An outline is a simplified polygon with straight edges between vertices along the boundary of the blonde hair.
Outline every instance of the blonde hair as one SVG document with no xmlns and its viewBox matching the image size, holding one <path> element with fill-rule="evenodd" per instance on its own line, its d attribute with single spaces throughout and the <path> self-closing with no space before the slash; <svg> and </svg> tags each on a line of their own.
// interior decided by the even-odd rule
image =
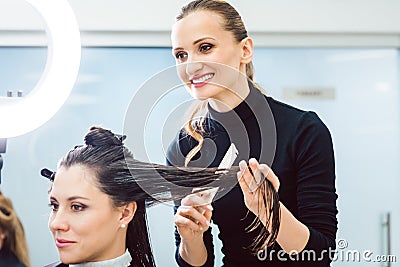
<svg viewBox="0 0 400 267">
<path fill-rule="evenodd" d="M 225 1 L 217 0 L 196 0 L 182 7 L 181 12 L 177 15 L 176 20 L 178 21 L 197 11 L 208 11 L 215 12 L 223 18 L 224 23 L 223 28 L 227 31 L 231 32 L 238 43 L 248 36 L 246 28 L 240 15 L 235 8 Z M 184 128 L 187 134 L 194 138 L 198 143 L 186 156 L 185 161 L 185 166 L 187 166 L 192 158 L 199 152 L 203 144 L 204 138 L 202 133 L 204 132 L 203 124 L 205 119 L 204 116 L 200 115 L 206 113 L 207 109 L 207 101 L 205 100 L 198 104 L 191 111 Z M 254 82 L 254 67 L 252 61 L 246 65 L 246 75 L 247 77 L 257 89 L 264 93 L 264 90 Z M 197 117 L 197 119 L 193 118 Z"/>
<path fill-rule="evenodd" d="M 4 240 L 2 249 L 6 249 L 12 252 L 25 266 L 30 267 L 30 263 L 27 243 L 25 237 L 23 226 L 14 209 L 11 200 L 5 196 L 0 192 L 0 230 L 6 234 L 6 238 Z"/>
</svg>

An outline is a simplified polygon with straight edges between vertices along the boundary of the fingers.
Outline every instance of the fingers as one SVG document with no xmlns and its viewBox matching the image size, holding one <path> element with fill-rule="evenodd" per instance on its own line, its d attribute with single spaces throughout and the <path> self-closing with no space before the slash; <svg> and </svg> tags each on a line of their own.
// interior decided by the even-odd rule
<svg viewBox="0 0 400 267">
<path fill-rule="evenodd" d="M 193 230 L 194 231 L 201 231 L 201 226 L 195 223 L 190 219 L 183 216 L 175 216 L 174 221 L 175 224 L 178 228 L 183 227 L 189 228 Z"/>
<path fill-rule="evenodd" d="M 202 231 L 200 232 L 207 230 L 210 225 L 211 214 L 212 212 L 211 211 L 212 207 L 210 208 L 211 205 L 207 205 L 203 207 L 201 207 L 205 210 L 204 215 L 201 213 L 195 208 L 191 206 L 180 206 L 178 209 L 174 219 L 175 223 L 178 227 L 185 227 L 189 228 L 194 231 Z"/>
<path fill-rule="evenodd" d="M 255 192 L 262 183 L 264 182 L 265 178 L 264 174 L 262 173 L 260 169 L 260 165 L 256 159 L 252 158 L 249 160 L 248 167 L 250 171 L 253 175 L 251 182 L 249 186 L 252 192 Z"/>
<path fill-rule="evenodd" d="M 253 178 L 252 179 L 252 174 L 251 174 L 245 161 L 243 160 L 239 162 L 239 166 L 240 170 L 237 174 L 239 184 L 241 188 L 244 193 L 249 192 L 251 192 L 251 190 L 249 186 L 250 183 Z"/>
<path fill-rule="evenodd" d="M 211 221 L 213 208 L 210 204 L 203 207 L 204 211 L 205 210 L 204 214 L 203 214 L 207 221 L 208 222 L 210 222 Z"/>
<path fill-rule="evenodd" d="M 240 174 L 237 175 L 242 177 L 237 177 L 239 178 L 239 182 L 242 182 L 243 187 L 242 188 L 251 192 L 255 192 L 259 186 L 264 180 L 264 176 L 259 169 L 259 163 L 253 158 L 249 160 L 249 164 L 245 164 L 247 163 L 245 161 L 241 161 L 239 164 L 240 170 Z"/>
<path fill-rule="evenodd" d="M 277 191 L 278 191 L 280 184 L 278 177 L 276 176 L 270 167 L 265 164 L 261 164 L 259 168 L 259 169 L 262 173 L 264 177 L 265 177 L 270 181 L 273 186 L 276 192 Z"/>
<path fill-rule="evenodd" d="M 276 191 L 278 190 L 280 185 L 278 177 L 273 173 L 272 169 L 265 164 L 259 164 L 257 160 L 252 157 L 247 165 L 244 160 L 239 163 L 240 171 L 238 173 L 238 177 L 239 183 L 242 189 L 251 192 L 255 192 L 259 186 L 263 183 L 266 178 L 271 182 Z"/>
</svg>

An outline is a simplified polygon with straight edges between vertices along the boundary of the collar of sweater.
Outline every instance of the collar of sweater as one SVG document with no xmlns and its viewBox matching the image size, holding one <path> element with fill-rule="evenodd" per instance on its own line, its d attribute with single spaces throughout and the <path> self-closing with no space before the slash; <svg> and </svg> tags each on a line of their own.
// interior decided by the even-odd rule
<svg viewBox="0 0 400 267">
<path fill-rule="evenodd" d="M 73 267 L 106 267 L 110 266 L 115 267 L 125 267 L 129 266 L 132 260 L 132 258 L 128 250 L 128 248 L 125 253 L 122 255 L 116 258 L 108 260 L 97 262 L 89 262 L 77 264 L 71 264 L 68 266 Z"/>
<path fill-rule="evenodd" d="M 209 114 L 212 119 L 216 121 L 221 122 L 225 125 L 231 123 L 237 123 L 239 119 L 244 122 L 249 118 L 253 116 L 254 117 L 260 107 L 264 106 L 267 102 L 265 97 L 258 89 L 254 88 L 253 83 L 249 82 L 250 91 L 247 97 L 236 107 L 232 110 L 227 112 L 219 112 L 215 110 L 209 105 L 208 106 Z"/>
</svg>

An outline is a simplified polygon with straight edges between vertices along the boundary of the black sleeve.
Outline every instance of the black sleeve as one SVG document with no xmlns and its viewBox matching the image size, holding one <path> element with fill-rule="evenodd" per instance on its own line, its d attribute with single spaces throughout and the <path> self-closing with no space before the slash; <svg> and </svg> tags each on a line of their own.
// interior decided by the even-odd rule
<svg viewBox="0 0 400 267">
<path fill-rule="evenodd" d="M 298 179 L 297 186 L 298 219 L 308 227 L 310 232 L 310 237 L 303 252 L 305 257 L 309 251 L 315 252 L 317 261 L 322 262 L 329 266 L 330 258 L 327 252 L 332 252 L 335 248 L 335 241 L 337 229 L 337 209 L 336 204 L 337 196 L 335 186 L 335 167 L 333 146 L 331 136 L 327 128 L 314 112 L 306 112 L 300 120 L 297 129 L 294 140 L 294 149 L 295 161 Z"/>
<path fill-rule="evenodd" d="M 174 165 L 175 166 L 183 166 L 182 157 L 182 153 L 186 156 L 185 150 L 188 151 L 188 147 L 182 150 L 181 146 L 186 144 L 187 147 L 189 143 L 184 143 L 186 138 L 182 138 L 179 134 L 179 138 L 175 139 L 175 140 L 169 147 L 167 154 L 166 164 L 170 166 Z M 214 267 L 214 252 L 213 239 L 211 231 L 211 226 L 207 231 L 203 233 L 203 240 L 206 247 L 207 253 L 207 258 L 206 263 L 202 266 L 207 267 Z M 181 240 L 179 233 L 175 225 L 175 233 L 174 231 L 176 249 L 175 254 L 175 258 L 178 266 L 185 267 L 192 267 L 182 259 L 179 253 L 179 248 Z M 180 205 L 180 201 L 175 201 L 174 210 L 174 216 L 177 210 Z M 180 139 L 180 142 L 175 141 Z"/>
</svg>

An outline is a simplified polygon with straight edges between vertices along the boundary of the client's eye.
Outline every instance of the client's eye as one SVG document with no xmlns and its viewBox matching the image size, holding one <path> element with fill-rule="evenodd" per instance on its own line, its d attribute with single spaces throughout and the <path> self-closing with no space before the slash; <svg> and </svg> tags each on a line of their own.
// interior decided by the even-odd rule
<svg viewBox="0 0 400 267">
<path fill-rule="evenodd" d="M 81 211 L 85 209 L 86 207 L 85 205 L 75 204 L 74 203 L 71 207 L 72 210 L 75 211 Z"/>
<path fill-rule="evenodd" d="M 49 203 L 48 205 L 52 210 L 53 211 L 57 211 L 59 206 L 57 203 L 53 202 Z"/>
</svg>

